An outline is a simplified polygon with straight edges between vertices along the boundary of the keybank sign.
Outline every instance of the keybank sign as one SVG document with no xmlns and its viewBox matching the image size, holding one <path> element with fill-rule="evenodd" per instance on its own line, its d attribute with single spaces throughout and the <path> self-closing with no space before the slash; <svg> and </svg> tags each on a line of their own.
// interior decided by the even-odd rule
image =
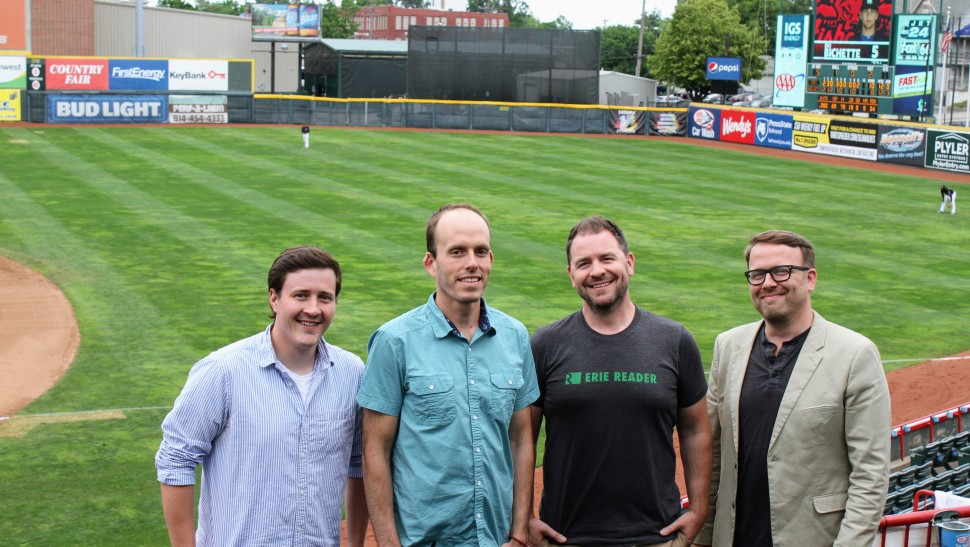
<svg viewBox="0 0 970 547">
<path fill-rule="evenodd" d="M 706 76 L 708 80 L 720 80 L 739 81 L 741 78 L 741 58 L 719 57 L 707 57 L 707 65 Z"/>
</svg>

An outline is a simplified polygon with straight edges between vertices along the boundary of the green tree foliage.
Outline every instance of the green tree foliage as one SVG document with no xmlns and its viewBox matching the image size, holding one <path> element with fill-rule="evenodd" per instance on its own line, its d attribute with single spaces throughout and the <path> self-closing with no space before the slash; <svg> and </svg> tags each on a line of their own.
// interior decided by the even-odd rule
<svg viewBox="0 0 970 547">
<path fill-rule="evenodd" d="M 394 5 L 405 8 L 426 8 L 430 7 L 431 3 L 430 1 L 422 0 L 395 0 Z"/>
<path fill-rule="evenodd" d="M 760 78 L 766 63 L 758 57 L 759 51 L 756 46 L 758 35 L 741 23 L 738 12 L 728 6 L 726 0 L 684 0 L 676 7 L 669 25 L 661 33 L 657 40 L 654 55 L 649 58 L 651 70 L 654 77 L 678 87 L 683 87 L 696 99 L 710 91 L 710 83 L 706 78 L 706 60 L 708 56 L 721 56 L 738 57 L 742 59 L 741 84 Z"/>
<path fill-rule="evenodd" d="M 758 38 L 758 51 L 763 54 L 774 55 L 775 39 L 777 17 L 780 8 L 782 14 L 811 14 L 813 5 L 813 0 L 781 0 L 781 2 L 773 2 L 769 0 L 728 0 L 729 6 L 737 9 L 742 23 L 755 32 Z"/>
<path fill-rule="evenodd" d="M 354 21 L 354 16 L 360 7 L 352 0 L 343 0 L 339 7 L 332 0 L 328 0 L 320 4 L 320 15 L 321 37 L 326 38 L 351 38 L 357 30 L 357 25 Z"/>
<path fill-rule="evenodd" d="M 156 5 L 159 7 L 188 10 L 197 10 L 195 5 L 184 0 L 158 0 Z"/>
<path fill-rule="evenodd" d="M 640 24 L 637 20 L 635 25 L 631 26 L 615 25 L 603 29 L 601 48 L 601 69 L 635 75 L 636 62 L 639 42 Z M 644 57 L 641 66 L 641 76 L 651 77 L 648 60 L 655 50 L 655 44 L 660 31 L 666 24 L 659 10 L 644 15 L 644 28 L 642 53 Z"/>
<path fill-rule="evenodd" d="M 505 13 L 509 15 L 509 27 L 529 27 L 535 19 L 532 15 L 530 8 L 525 0 L 467 0 L 467 10 L 471 12 L 492 13 Z"/>
</svg>

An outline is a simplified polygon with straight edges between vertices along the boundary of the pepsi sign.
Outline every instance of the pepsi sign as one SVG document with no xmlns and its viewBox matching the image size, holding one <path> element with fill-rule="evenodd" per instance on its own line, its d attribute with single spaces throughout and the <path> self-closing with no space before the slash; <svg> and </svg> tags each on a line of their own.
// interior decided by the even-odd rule
<svg viewBox="0 0 970 547">
<path fill-rule="evenodd" d="M 707 63 L 706 76 L 708 80 L 717 80 L 740 81 L 741 77 L 741 59 L 728 57 L 707 57 Z"/>
</svg>

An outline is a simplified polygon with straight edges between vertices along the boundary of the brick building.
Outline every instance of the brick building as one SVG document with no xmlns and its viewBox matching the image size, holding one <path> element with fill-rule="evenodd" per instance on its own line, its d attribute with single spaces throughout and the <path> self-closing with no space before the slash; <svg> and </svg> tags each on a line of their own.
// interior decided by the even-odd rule
<svg viewBox="0 0 970 547">
<path fill-rule="evenodd" d="M 358 28 L 355 38 L 364 39 L 393 40 L 407 40 L 409 26 L 446 26 L 480 28 L 505 28 L 509 26 L 509 14 L 447 11 L 442 10 L 402 8 L 393 6 L 361 7 L 354 18 Z"/>
</svg>

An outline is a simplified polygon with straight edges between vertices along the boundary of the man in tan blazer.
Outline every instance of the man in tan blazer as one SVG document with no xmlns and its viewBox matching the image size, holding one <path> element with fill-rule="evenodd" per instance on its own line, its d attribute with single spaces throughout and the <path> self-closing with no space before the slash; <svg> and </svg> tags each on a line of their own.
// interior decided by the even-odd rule
<svg viewBox="0 0 970 547">
<path fill-rule="evenodd" d="M 887 494 L 890 451 L 891 410 L 887 383 L 876 346 L 864 336 L 825 320 L 812 309 L 810 297 L 817 280 L 813 247 L 806 238 L 791 232 L 772 230 L 752 237 L 745 254 L 751 299 L 764 320 L 729 330 L 716 338 L 707 399 L 714 441 L 710 507 L 707 520 L 693 545 L 723 547 L 868 547 L 873 543 Z"/>
</svg>

